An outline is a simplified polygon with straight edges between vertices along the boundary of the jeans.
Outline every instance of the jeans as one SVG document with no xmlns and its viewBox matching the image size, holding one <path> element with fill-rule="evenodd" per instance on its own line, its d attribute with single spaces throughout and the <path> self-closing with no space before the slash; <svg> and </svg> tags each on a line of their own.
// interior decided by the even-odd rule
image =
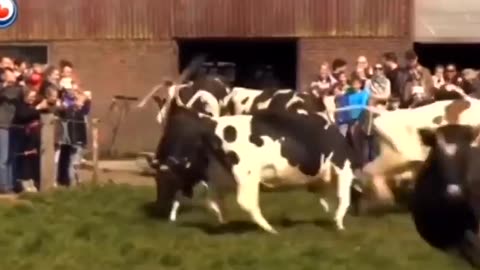
<svg viewBox="0 0 480 270">
<path fill-rule="evenodd" d="M 69 163 L 68 170 L 70 185 L 72 185 L 75 183 L 79 183 L 79 178 L 78 171 L 83 155 L 83 147 L 79 145 L 72 145 L 70 149 L 70 158 Z"/>
<path fill-rule="evenodd" d="M 0 192 L 13 192 L 13 173 L 12 162 L 10 142 L 10 131 L 7 129 L 0 129 Z"/>
<path fill-rule="evenodd" d="M 374 135 L 367 135 L 366 138 L 366 144 L 364 156 L 368 162 L 373 161 L 376 157 L 378 154 L 378 148 L 376 144 L 376 139 Z"/>
</svg>

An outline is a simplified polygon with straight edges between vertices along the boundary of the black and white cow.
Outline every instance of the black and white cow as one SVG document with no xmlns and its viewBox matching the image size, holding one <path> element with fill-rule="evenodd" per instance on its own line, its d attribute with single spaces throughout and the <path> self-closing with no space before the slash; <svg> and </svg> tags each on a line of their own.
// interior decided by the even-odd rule
<svg viewBox="0 0 480 270">
<path fill-rule="evenodd" d="M 185 85 L 170 85 L 169 91 L 178 91 L 178 96 L 174 99 L 177 105 L 188 108 L 196 112 L 212 116 L 229 115 L 250 114 L 265 110 L 305 114 L 310 113 L 317 113 L 327 119 L 330 115 L 329 123 L 333 122 L 333 115 L 326 114 L 325 99 L 310 94 L 302 93 L 298 93 L 291 89 L 275 90 L 276 91 L 252 89 L 236 87 L 230 92 L 223 82 L 215 77 L 209 76 L 195 80 L 193 83 Z M 166 113 L 164 106 L 166 99 L 157 99 L 160 109 L 157 119 L 158 123 L 162 123 Z M 170 221 L 175 221 L 180 205 L 180 201 L 176 200 L 173 204 L 170 216 Z M 207 182 L 202 179 L 199 183 L 208 188 Z M 185 191 L 185 197 L 191 197 L 191 191 Z M 328 209 L 328 203 L 322 199 L 322 205 Z"/>
<path fill-rule="evenodd" d="M 191 192 L 192 187 L 201 179 L 207 179 L 209 184 L 209 206 L 215 211 L 220 222 L 224 222 L 224 197 L 229 192 L 235 192 L 237 202 L 261 228 L 271 233 L 277 232 L 262 215 L 259 204 L 259 192 L 261 184 L 274 188 L 281 186 L 306 186 L 311 191 L 319 191 L 334 185 L 339 202 L 334 218 L 338 229 L 344 229 L 343 219 L 350 204 L 350 190 L 354 176 L 353 169 L 359 168 L 360 164 L 352 159 L 352 152 L 346 141 L 336 127 L 329 124 L 324 117 L 314 114 L 300 114 L 267 110 L 251 115 L 240 115 L 220 117 L 209 117 L 180 106 L 175 102 L 166 102 L 166 124 L 156 157 L 159 163 L 157 182 L 160 191 L 157 199 L 163 210 L 170 212 L 175 196 L 171 193 L 176 189 Z M 169 181 L 164 182 L 160 175 L 170 175 Z M 170 91 L 170 98 L 175 100 L 175 91 Z"/>
<path fill-rule="evenodd" d="M 326 112 L 326 107 L 323 98 L 312 94 L 297 92 L 291 89 L 269 90 L 263 90 L 238 87 L 234 87 L 228 96 L 226 96 L 224 103 L 230 115 L 251 114 L 263 110 L 287 111 L 297 113 Z"/>
<path fill-rule="evenodd" d="M 479 232 L 478 213 L 480 205 L 478 190 L 480 181 L 480 148 L 471 145 L 479 134 L 479 130 L 467 125 L 452 124 L 440 127 L 436 130 L 427 128 L 419 129 L 419 134 L 423 144 L 431 148 L 426 160 L 422 166 L 416 180 L 411 209 L 412 215 L 418 232 L 423 239 L 433 247 L 448 252 L 453 251 L 459 254 L 475 266 L 480 268 L 480 240 L 477 236 Z"/>
</svg>

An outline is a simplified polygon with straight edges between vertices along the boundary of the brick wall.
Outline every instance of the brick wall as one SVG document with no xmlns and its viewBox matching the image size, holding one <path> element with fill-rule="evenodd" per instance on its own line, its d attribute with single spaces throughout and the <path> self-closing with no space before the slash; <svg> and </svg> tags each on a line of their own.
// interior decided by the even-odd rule
<svg viewBox="0 0 480 270">
<path fill-rule="evenodd" d="M 177 70 L 176 43 L 168 41 L 153 42 L 149 41 L 104 41 L 100 42 L 78 41 L 54 42 L 50 45 L 49 63 L 56 63 L 63 58 L 70 60 L 74 63 L 83 86 L 93 92 L 94 102 L 92 116 L 100 117 L 103 122 L 100 128 L 100 146 L 102 150 L 108 149 L 111 141 L 114 127 L 119 113 L 109 112 L 109 109 L 113 95 L 127 95 L 141 98 L 155 85 L 159 83 L 164 76 L 176 76 Z M 155 123 L 156 105 L 151 102 L 142 110 L 133 109 L 137 102 L 133 102 L 132 107 L 118 133 L 117 141 L 118 151 L 124 153 L 155 149 L 159 136 L 159 126 Z"/>
<path fill-rule="evenodd" d="M 322 62 L 327 61 L 331 63 L 334 58 L 339 57 L 343 58 L 351 65 L 355 65 L 357 57 L 364 54 L 372 65 L 380 60 L 381 54 L 387 51 L 392 51 L 397 52 L 399 59 L 402 59 L 405 51 L 413 46 L 412 42 L 407 39 L 370 39 L 350 38 L 340 39 L 316 38 L 314 39 L 302 39 L 299 41 L 298 74 L 298 88 L 302 90 L 306 88 Z"/>
</svg>

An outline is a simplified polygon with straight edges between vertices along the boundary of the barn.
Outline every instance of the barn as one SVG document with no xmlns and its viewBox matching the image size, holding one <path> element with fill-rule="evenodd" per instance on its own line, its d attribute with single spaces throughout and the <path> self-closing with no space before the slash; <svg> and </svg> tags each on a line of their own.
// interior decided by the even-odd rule
<svg viewBox="0 0 480 270">
<path fill-rule="evenodd" d="M 364 54 L 372 61 L 376 61 L 382 52 L 391 51 L 402 53 L 412 45 L 412 26 L 413 0 L 175 0 L 20 0 L 19 5 L 19 17 L 15 25 L 0 32 L 0 54 L 24 55 L 37 62 L 55 63 L 64 58 L 73 62 L 85 88 L 94 92 L 94 115 L 102 119 L 100 143 L 104 151 L 111 149 L 113 142 L 118 154 L 152 149 L 158 137 L 157 127 L 154 121 L 155 105 L 150 103 L 143 111 L 134 109 L 135 102 L 127 100 L 112 102 L 113 96 L 141 97 L 164 77 L 173 77 L 198 53 L 207 53 L 210 61 L 233 63 L 235 68 L 235 82 L 240 85 L 251 79 L 252 71 L 259 66 L 269 66 L 284 87 L 305 88 L 321 62 L 340 56 L 353 63 L 358 55 Z M 119 115 L 125 116 L 120 126 Z"/>
</svg>

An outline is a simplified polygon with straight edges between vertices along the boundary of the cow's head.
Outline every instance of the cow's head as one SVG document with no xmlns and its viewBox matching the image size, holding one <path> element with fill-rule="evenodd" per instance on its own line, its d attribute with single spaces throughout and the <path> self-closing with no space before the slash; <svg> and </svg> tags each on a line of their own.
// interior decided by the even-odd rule
<svg viewBox="0 0 480 270">
<path fill-rule="evenodd" d="M 462 198 L 465 194 L 467 184 L 471 175 L 472 165 L 471 161 L 473 149 L 473 145 L 480 133 L 480 129 L 465 125 L 452 124 L 443 126 L 436 129 L 429 129 L 423 128 L 418 131 L 423 144 L 431 148 L 426 162 L 429 167 L 435 171 L 437 177 L 436 182 L 440 191 L 444 190 L 446 195 L 452 198 Z"/>
</svg>

